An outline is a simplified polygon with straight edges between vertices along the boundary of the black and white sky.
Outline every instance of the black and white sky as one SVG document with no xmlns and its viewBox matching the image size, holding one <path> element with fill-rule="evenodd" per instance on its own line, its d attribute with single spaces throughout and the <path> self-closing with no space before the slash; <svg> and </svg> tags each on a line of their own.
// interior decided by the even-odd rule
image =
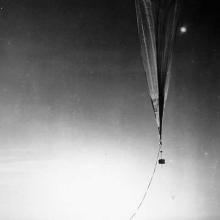
<svg viewBox="0 0 220 220">
<path fill-rule="evenodd" d="M 70 1 L 60 0 L 0 0 L 0 188 L 0 219 L 9 220 L 88 220 L 127 220 L 141 199 L 152 171 L 158 147 L 157 129 L 147 89 L 146 77 L 142 65 L 136 20 L 134 0 L 74 0 Z M 220 125 L 219 24 L 217 1 L 191 0 L 183 0 L 181 9 L 177 37 L 173 55 L 173 62 L 169 93 L 164 116 L 164 155 L 167 162 L 165 166 L 159 167 L 149 194 L 136 219 L 162 220 L 174 219 L 185 220 L 216 220 L 220 218 L 220 191 L 219 187 L 220 175 L 220 158 L 219 137 Z M 186 27 L 187 32 L 181 33 L 181 27 Z"/>
</svg>

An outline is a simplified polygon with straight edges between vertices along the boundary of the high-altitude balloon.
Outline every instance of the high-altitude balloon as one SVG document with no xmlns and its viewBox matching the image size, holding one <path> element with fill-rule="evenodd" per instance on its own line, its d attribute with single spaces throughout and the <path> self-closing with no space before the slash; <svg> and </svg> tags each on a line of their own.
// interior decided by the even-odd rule
<svg viewBox="0 0 220 220">
<path fill-rule="evenodd" d="M 169 83 L 169 79 L 171 67 L 172 57 L 172 50 L 174 42 L 177 24 L 178 0 L 135 0 L 136 6 L 137 22 L 138 26 L 138 30 L 141 46 L 141 52 L 143 64 L 147 79 L 149 91 L 150 96 L 158 128 L 159 134 L 160 145 L 162 146 L 162 126 L 165 103 L 167 98 Z"/>
</svg>

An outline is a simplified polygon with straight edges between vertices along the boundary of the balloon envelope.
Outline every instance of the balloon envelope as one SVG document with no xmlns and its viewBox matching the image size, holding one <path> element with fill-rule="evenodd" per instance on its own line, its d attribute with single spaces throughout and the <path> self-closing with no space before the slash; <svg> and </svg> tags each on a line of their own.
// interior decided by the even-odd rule
<svg viewBox="0 0 220 220">
<path fill-rule="evenodd" d="M 177 11 L 178 7 L 177 0 L 136 0 L 136 9 L 138 29 L 141 46 L 141 52 L 143 64 L 147 79 L 149 91 L 150 96 L 158 128 L 160 139 L 161 142 L 162 128 L 163 114 L 166 100 L 168 92 L 169 82 L 170 70 L 172 59 L 172 51 L 175 35 L 177 24 Z"/>
</svg>

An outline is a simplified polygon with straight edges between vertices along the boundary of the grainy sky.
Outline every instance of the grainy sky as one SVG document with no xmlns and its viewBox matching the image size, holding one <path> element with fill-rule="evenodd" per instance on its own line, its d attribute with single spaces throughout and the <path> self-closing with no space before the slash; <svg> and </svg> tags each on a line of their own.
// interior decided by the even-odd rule
<svg viewBox="0 0 220 220">
<path fill-rule="evenodd" d="M 140 48 L 138 39 L 134 1 L 116 0 L 59 1 L 55 0 L 9 0 L 0 2 L 0 182 L 0 219 L 9 220 L 88 220 L 126 220 L 132 214 L 141 198 L 152 171 L 158 147 L 157 129 L 147 90 L 147 86 L 140 56 Z M 162 220 L 175 219 L 181 220 L 220 219 L 220 193 L 219 185 L 220 179 L 220 150 L 219 145 L 220 117 L 219 34 L 217 6 L 214 2 L 199 0 L 184 0 L 180 17 L 179 28 L 184 25 L 188 30 L 184 35 L 178 31 L 174 54 L 172 74 L 164 121 L 164 155 L 167 162 L 165 166 L 158 169 L 149 194 L 141 210 L 136 219 Z"/>
</svg>

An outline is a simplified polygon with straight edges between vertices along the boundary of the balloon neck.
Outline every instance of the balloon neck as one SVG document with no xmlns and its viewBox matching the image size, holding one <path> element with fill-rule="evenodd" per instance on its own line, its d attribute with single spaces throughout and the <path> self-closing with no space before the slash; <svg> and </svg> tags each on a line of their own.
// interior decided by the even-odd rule
<svg viewBox="0 0 220 220">
<path fill-rule="evenodd" d="M 162 137 L 160 135 L 159 140 L 159 144 L 161 148 L 162 146 Z"/>
</svg>

